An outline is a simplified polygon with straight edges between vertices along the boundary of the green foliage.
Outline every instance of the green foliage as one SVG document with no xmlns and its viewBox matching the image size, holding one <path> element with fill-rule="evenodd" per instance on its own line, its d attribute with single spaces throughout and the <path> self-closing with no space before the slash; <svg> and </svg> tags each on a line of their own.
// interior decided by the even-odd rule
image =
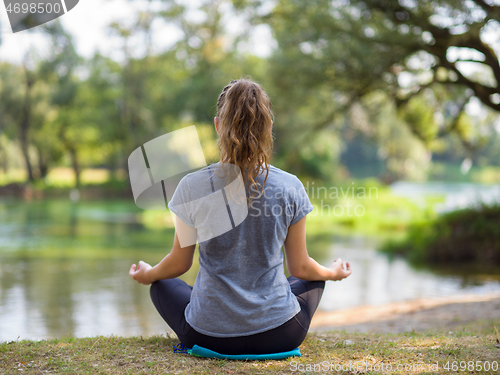
<svg viewBox="0 0 500 375">
<path fill-rule="evenodd" d="M 388 253 L 408 256 L 411 261 L 418 262 L 449 263 L 472 262 L 500 264 L 500 205 L 481 205 L 480 207 L 463 209 L 445 214 L 432 221 L 417 223 L 412 225 L 405 240 L 401 242 L 393 242 L 385 244 L 381 250 Z"/>
<path fill-rule="evenodd" d="M 436 203 L 442 202 L 443 198 L 439 196 L 427 196 L 423 202 L 417 203 L 405 197 L 398 196 L 392 193 L 389 187 L 382 184 L 377 179 L 368 179 L 349 181 L 338 181 L 334 184 L 324 184 L 319 181 L 304 180 L 304 185 L 313 205 L 314 209 L 308 216 L 308 233 L 317 233 L 322 227 L 326 233 L 360 233 L 380 237 L 401 238 L 413 223 L 432 220 L 436 215 L 434 209 Z"/>
<path fill-rule="evenodd" d="M 403 114 L 403 118 L 415 134 L 426 143 L 428 143 L 434 139 L 438 132 L 438 127 L 434 118 L 434 111 L 432 107 L 426 103 L 425 99 L 421 97 L 415 97 L 410 100 Z"/>
<path fill-rule="evenodd" d="M 464 111 L 473 94 L 486 106 L 496 111 L 500 108 L 486 97 L 499 90 L 476 82 L 480 75 L 470 80 L 462 75 L 447 53 L 448 49 L 468 47 L 489 54 L 492 50 L 481 37 L 488 21 L 499 14 L 499 6 L 484 6 L 484 2 L 429 1 L 421 2 L 371 1 L 332 2 L 323 0 L 303 1 L 280 0 L 274 8 L 257 20 L 271 26 L 278 45 L 270 59 L 269 69 L 273 84 L 284 102 L 283 107 L 288 126 L 295 120 L 307 125 L 307 132 L 337 131 L 344 124 L 350 125 L 347 112 L 364 101 L 364 97 L 380 91 L 386 93 L 401 111 L 399 126 L 407 126 L 412 132 L 404 137 L 421 140 L 427 149 L 432 149 L 432 141 L 451 132 L 457 135 L 461 141 L 462 154 L 474 152 L 485 145 L 485 128 Z M 388 179 L 409 177 L 400 162 L 389 158 L 385 166 L 389 173 Z M 493 53 L 486 64 L 499 74 L 497 56 Z M 315 110 L 310 103 L 324 97 L 321 110 Z M 375 127 L 374 121 L 367 121 L 367 129 Z M 485 65 L 479 58 L 477 68 Z M 308 113 L 308 117 L 300 118 L 300 113 Z M 490 130 L 495 121 L 489 121 Z M 498 119 L 498 112 L 493 116 Z M 406 142 L 406 150 L 410 142 Z"/>
<path fill-rule="evenodd" d="M 500 136 L 493 126 L 499 119 L 494 105 L 475 116 L 465 109 L 469 103 L 486 103 L 496 90 L 483 84 L 497 72 L 486 75 L 480 70 L 469 79 L 479 82 L 471 86 L 454 69 L 456 63 L 438 55 L 443 48 L 463 48 L 468 42 L 490 57 L 481 65 L 491 65 L 491 59 L 481 38 L 498 13 L 497 5 L 479 12 L 480 2 L 422 1 L 417 8 L 412 2 L 371 1 L 279 0 L 271 6 L 265 2 L 235 1 L 186 3 L 176 0 L 168 0 L 154 11 L 139 12 L 132 20 L 111 23 L 109 31 L 121 39 L 121 47 L 105 56 L 99 53 L 89 59 L 79 57 L 71 34 L 57 20 L 40 28 L 49 41 L 49 51 L 41 58 L 32 53 L 22 67 L 0 62 L 0 168 L 5 169 L 25 167 L 30 180 L 43 179 L 53 167 L 70 165 L 77 176 L 84 167 L 105 167 L 115 174 L 126 167 L 129 153 L 152 138 L 187 125 L 212 126 L 216 100 L 221 90 L 232 78 L 248 77 L 261 83 L 273 101 L 275 146 L 273 163 L 293 173 L 329 182 L 348 177 L 377 176 L 387 183 L 399 179 L 424 180 L 431 162 L 429 150 L 439 162 L 459 163 L 468 156 L 476 165 L 498 164 Z M 152 43 L 152 23 L 162 20 L 177 28 L 180 37 L 167 51 L 155 52 Z M 269 25 L 275 44 L 269 56 L 254 56 L 249 51 L 252 31 L 260 24 Z M 228 28 L 227 17 L 236 15 L 241 22 L 238 31 Z M 143 54 L 136 53 L 132 44 L 143 40 Z M 213 132 L 207 132 L 207 141 L 215 140 Z M 121 56 L 121 62 L 111 57 L 112 53 Z M 194 11 L 206 17 L 190 17 Z"/>
</svg>

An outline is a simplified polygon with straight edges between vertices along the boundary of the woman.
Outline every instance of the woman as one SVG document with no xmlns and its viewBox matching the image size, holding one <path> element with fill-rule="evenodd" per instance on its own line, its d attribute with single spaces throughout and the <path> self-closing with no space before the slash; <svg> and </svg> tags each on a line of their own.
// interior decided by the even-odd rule
<svg viewBox="0 0 500 375">
<path fill-rule="evenodd" d="M 320 265 L 308 255 L 306 245 L 306 215 L 313 210 L 302 183 L 295 176 L 270 165 L 273 140 L 271 102 L 258 83 L 240 79 L 231 82 L 224 88 L 217 101 L 217 114 L 214 121 L 219 138 L 220 162 L 238 166 L 242 173 L 248 206 L 247 215 L 242 222 L 224 233 L 199 243 L 199 272 L 193 287 L 176 278 L 189 270 L 192 264 L 195 245 L 180 246 L 177 224 L 172 251 L 154 267 L 142 261 L 131 266 L 129 275 L 140 283 L 149 285 L 152 301 L 160 314 L 185 346 L 190 347 L 196 344 L 223 354 L 263 354 L 289 351 L 299 346 L 304 339 L 323 292 L 325 280 L 340 280 L 350 275 L 351 271 L 348 261 L 345 268 L 341 259 L 336 260 L 329 268 Z M 175 205 L 194 186 L 187 175 L 179 184 L 168 207 L 182 220 L 177 221 L 182 227 L 196 227 L 195 219 Z M 287 280 L 283 267 L 283 244 L 288 271 L 291 275 Z M 210 166 L 200 172 L 210 172 Z M 219 178 L 213 172 L 209 178 Z"/>
</svg>

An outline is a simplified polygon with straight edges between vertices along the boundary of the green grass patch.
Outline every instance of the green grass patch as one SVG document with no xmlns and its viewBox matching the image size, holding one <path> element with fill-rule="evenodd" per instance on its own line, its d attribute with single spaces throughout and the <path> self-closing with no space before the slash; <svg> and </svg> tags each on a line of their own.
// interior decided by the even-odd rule
<svg viewBox="0 0 500 375">
<path fill-rule="evenodd" d="M 366 179 L 341 183 L 334 186 L 305 184 L 315 210 L 309 214 L 308 225 L 308 233 L 310 227 L 320 226 L 329 229 L 331 233 L 338 233 L 347 234 L 352 233 L 381 236 L 402 237 L 411 225 L 416 222 L 427 222 L 436 218 L 435 205 L 444 201 L 444 197 L 440 195 L 431 195 L 415 200 L 394 194 L 389 186 L 384 185 L 374 179 Z"/>
<path fill-rule="evenodd" d="M 31 373 L 36 374 L 43 373 L 74 374 L 78 373 L 103 374 L 232 374 L 347 373 L 369 374 L 382 373 L 457 373 L 445 369 L 446 364 L 460 366 L 465 363 L 481 361 L 499 365 L 499 349 L 494 346 L 498 334 L 496 328 L 500 321 L 490 321 L 452 332 L 408 332 L 401 334 L 348 333 L 343 331 L 310 333 L 300 348 L 303 356 L 285 360 L 265 361 L 236 361 L 198 358 L 183 354 L 173 353 L 172 346 L 179 342 L 176 338 L 159 336 L 122 338 L 118 337 L 69 338 L 35 341 L 22 340 L 0 343 L 0 371 L 8 374 Z M 472 373 L 495 373 L 495 371 L 479 371 L 475 369 Z M 337 366 L 345 366 L 346 372 Z M 348 370 L 355 365 L 356 371 Z"/>
</svg>

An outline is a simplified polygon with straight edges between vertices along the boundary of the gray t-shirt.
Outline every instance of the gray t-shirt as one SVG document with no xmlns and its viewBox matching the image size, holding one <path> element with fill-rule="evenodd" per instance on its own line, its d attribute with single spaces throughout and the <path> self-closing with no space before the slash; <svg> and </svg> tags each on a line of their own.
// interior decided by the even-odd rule
<svg viewBox="0 0 500 375">
<path fill-rule="evenodd" d="M 228 192 L 223 195 L 232 228 L 219 235 L 199 242 L 199 260 L 200 268 L 193 289 L 190 302 L 185 309 L 186 320 L 195 330 L 203 334 L 216 337 L 227 337 L 244 336 L 263 332 L 277 327 L 289 320 L 300 311 L 300 306 L 292 293 L 284 272 L 282 247 L 287 235 L 288 227 L 297 222 L 314 209 L 300 180 L 295 176 L 270 165 L 269 173 L 262 196 L 253 199 L 245 215 L 238 221 L 230 215 L 231 210 L 227 200 Z M 205 209 L 200 215 L 196 206 L 183 204 L 190 200 L 216 193 L 225 184 L 213 171 L 213 165 L 186 176 L 181 180 L 168 206 L 177 216 L 189 226 L 196 227 L 201 223 L 205 225 L 224 225 L 220 217 L 210 216 Z M 266 171 L 257 177 L 257 181 L 263 185 Z M 244 189 L 247 196 L 254 191 L 251 187 Z"/>
</svg>

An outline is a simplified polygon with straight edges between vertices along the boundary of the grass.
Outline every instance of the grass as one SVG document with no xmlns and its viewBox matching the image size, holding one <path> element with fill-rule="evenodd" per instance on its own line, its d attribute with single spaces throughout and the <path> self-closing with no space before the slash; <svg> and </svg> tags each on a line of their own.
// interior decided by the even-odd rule
<svg viewBox="0 0 500 375">
<path fill-rule="evenodd" d="M 308 192 L 315 210 L 308 215 L 308 234 L 311 227 L 314 232 L 314 226 L 324 228 L 331 232 L 333 226 L 336 233 L 351 233 L 380 236 L 386 235 L 392 238 L 403 237 L 409 227 L 416 222 L 430 222 L 436 217 L 435 205 L 444 201 L 444 196 L 430 195 L 417 200 L 394 194 L 389 186 L 385 186 L 372 179 L 365 180 L 352 181 L 332 186 L 322 186 L 310 188 Z"/>
<path fill-rule="evenodd" d="M 59 167 L 51 170 L 45 179 L 38 179 L 31 183 L 27 183 L 26 173 L 23 170 L 13 169 L 6 174 L 0 170 L 0 187 L 13 183 L 28 186 L 30 191 L 35 192 L 37 198 L 42 198 L 69 196 L 69 194 L 75 187 L 75 178 L 72 169 L 63 167 Z M 81 184 L 80 189 L 83 199 L 91 199 L 107 197 L 113 197 L 114 195 L 126 192 L 130 189 L 130 183 L 124 170 L 118 170 L 115 176 L 111 176 L 108 170 L 100 168 L 86 168 L 81 171 L 80 178 Z"/>
<path fill-rule="evenodd" d="M 73 188 L 75 184 L 75 178 L 73 170 L 67 167 L 58 167 L 50 170 L 44 181 L 37 181 L 40 188 L 52 187 L 55 188 Z M 83 168 L 80 175 L 81 183 L 84 185 L 98 185 L 105 184 L 111 180 L 112 180 L 108 170 L 101 168 Z M 11 169 L 7 174 L 0 170 L 0 186 L 15 182 L 20 183 L 26 182 L 27 178 L 26 171 L 23 169 Z M 117 174 L 119 179 L 126 180 L 127 178 L 126 172 L 122 170 L 118 170 Z"/>
<path fill-rule="evenodd" d="M 341 373 L 362 374 L 389 373 L 437 373 L 450 374 L 454 362 L 459 370 L 461 364 L 479 361 L 500 364 L 499 351 L 494 345 L 498 336 L 496 326 L 500 325 L 500 320 L 474 322 L 454 332 L 407 332 L 402 334 L 348 333 L 344 331 L 334 331 L 309 333 L 301 347 L 302 357 L 276 361 L 235 361 L 197 358 L 184 354 L 173 353 L 172 346 L 179 342 L 176 338 L 162 336 L 121 338 L 117 337 L 69 338 L 35 341 L 22 340 L 0 343 L 0 373 L 15 374 L 23 373 L 94 374 L 237 374 Z M 497 373 L 491 371 L 466 371 L 470 373 Z M 444 368 L 448 362 L 450 370 Z M 338 366 L 344 366 L 345 372 Z"/>
</svg>

